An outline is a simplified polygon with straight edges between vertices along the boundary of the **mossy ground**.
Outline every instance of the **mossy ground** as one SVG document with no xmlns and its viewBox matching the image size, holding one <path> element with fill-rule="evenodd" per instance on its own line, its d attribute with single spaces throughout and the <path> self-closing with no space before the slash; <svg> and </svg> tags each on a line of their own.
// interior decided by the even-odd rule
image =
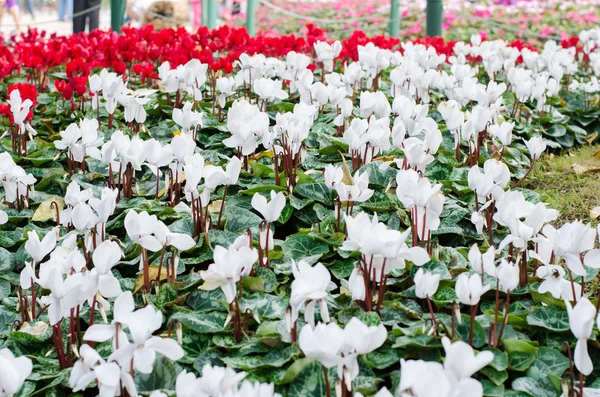
<svg viewBox="0 0 600 397">
<path fill-rule="evenodd" d="M 579 219 L 585 222 L 591 221 L 590 211 L 595 207 L 600 206 L 600 145 L 585 145 L 563 151 L 559 153 L 545 155 L 538 161 L 533 170 L 521 187 L 534 190 L 539 193 L 543 202 L 560 211 L 560 216 L 557 223 L 561 224 Z M 578 175 L 573 168 L 575 164 L 585 167 L 598 167 L 599 171 L 586 173 Z"/>
</svg>

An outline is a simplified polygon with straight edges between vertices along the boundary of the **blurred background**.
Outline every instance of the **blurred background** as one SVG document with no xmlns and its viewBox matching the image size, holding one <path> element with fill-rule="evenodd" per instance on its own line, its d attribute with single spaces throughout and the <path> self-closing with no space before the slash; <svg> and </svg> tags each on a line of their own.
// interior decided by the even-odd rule
<svg viewBox="0 0 600 397">
<path fill-rule="evenodd" d="M 98 13 L 98 28 L 107 30 L 111 25 L 111 8 L 122 1 L 123 23 L 137 26 L 151 24 L 158 28 L 173 26 L 184 26 L 192 30 L 202 25 L 213 26 L 227 25 L 244 26 L 251 22 L 257 35 L 283 34 L 302 34 L 310 23 L 326 31 L 330 38 L 348 37 L 356 30 L 363 30 L 368 36 L 390 33 L 390 20 L 394 35 L 404 38 L 422 37 L 426 35 L 426 16 L 427 0 L 146 0 L 0 0 L 3 4 L 0 28 L 5 37 L 31 27 L 57 34 L 70 34 L 73 30 L 72 20 L 74 7 L 77 16 L 89 9 L 90 13 Z M 558 41 L 566 39 L 580 31 L 598 25 L 600 14 L 600 0 L 499 0 L 493 1 L 443 0 L 443 12 L 441 22 L 444 38 L 449 40 L 464 39 L 475 33 L 488 34 L 509 40 L 520 39 L 525 42 L 553 38 Z M 248 18 L 249 11 L 255 18 Z"/>
</svg>

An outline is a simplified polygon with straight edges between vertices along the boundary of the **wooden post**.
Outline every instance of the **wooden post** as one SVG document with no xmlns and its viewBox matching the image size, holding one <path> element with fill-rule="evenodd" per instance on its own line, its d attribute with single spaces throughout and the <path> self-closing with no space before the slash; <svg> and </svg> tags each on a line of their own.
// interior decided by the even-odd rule
<svg viewBox="0 0 600 397">
<path fill-rule="evenodd" d="M 442 25 L 443 5 L 442 0 L 427 0 L 426 17 L 426 30 L 427 36 L 431 37 L 442 36 Z"/>
<path fill-rule="evenodd" d="M 389 27 L 389 33 L 391 37 L 399 37 L 400 16 L 399 5 L 399 0 L 391 0 L 390 18 Z"/>
<path fill-rule="evenodd" d="M 256 0 L 247 0 L 246 23 L 246 27 L 247 31 L 250 36 L 254 36 L 256 32 L 255 31 L 255 15 L 258 1 Z"/>
<path fill-rule="evenodd" d="M 121 28 L 123 24 L 123 20 L 125 9 L 125 0 L 111 0 L 110 4 L 111 6 L 111 26 L 113 31 L 119 33 L 121 32 Z"/>
<path fill-rule="evenodd" d="M 201 22 L 201 26 L 208 26 L 208 16 L 207 18 L 208 10 L 208 1 L 210 0 L 202 0 L 202 5 Z"/>
<path fill-rule="evenodd" d="M 217 7 L 216 0 L 208 0 L 207 25 L 209 29 L 213 29 L 216 28 L 217 18 Z"/>
</svg>

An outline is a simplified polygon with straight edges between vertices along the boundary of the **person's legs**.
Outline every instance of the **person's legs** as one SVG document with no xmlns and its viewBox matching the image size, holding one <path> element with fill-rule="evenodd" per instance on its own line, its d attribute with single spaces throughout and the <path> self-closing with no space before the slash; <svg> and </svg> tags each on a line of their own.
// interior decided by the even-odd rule
<svg viewBox="0 0 600 397">
<path fill-rule="evenodd" d="M 101 0 L 87 0 L 87 8 L 97 7 L 97 8 L 88 12 L 89 24 L 89 32 L 99 28 L 99 22 L 100 10 L 99 6 L 101 2 Z"/>
<path fill-rule="evenodd" d="M 33 17 L 34 17 L 34 5 L 33 0 L 25 0 L 25 7 L 27 8 L 27 12 Z"/>
<path fill-rule="evenodd" d="M 66 0 L 66 9 L 68 17 L 68 18 L 72 20 L 73 18 L 73 0 Z"/>
<path fill-rule="evenodd" d="M 66 0 L 58 0 L 58 14 L 59 20 L 63 21 L 65 17 L 66 9 Z"/>
<path fill-rule="evenodd" d="M 73 16 L 73 33 L 79 33 L 85 31 L 86 19 L 86 15 Z M 79 0 L 74 2 L 73 10 L 74 14 L 78 14 L 86 9 L 86 5 L 84 0 Z"/>
<path fill-rule="evenodd" d="M 8 10 L 13 17 L 14 21 L 15 19 L 15 24 L 17 33 L 21 33 L 21 17 L 19 14 L 19 7 L 16 3 L 12 6 Z M 11 0 L 7 0 L 7 4 L 9 4 Z"/>
<path fill-rule="evenodd" d="M 6 7 L 6 0 L 0 0 L 0 25 L 4 15 L 4 11 Z M 3 36 L 0 32 L 0 40 Z"/>
<path fill-rule="evenodd" d="M 19 7 L 16 1 L 17 0 L 6 0 L 5 6 L 9 11 L 12 16 L 16 26 L 16 32 L 19 33 L 21 32 L 21 25 L 20 18 Z"/>
</svg>

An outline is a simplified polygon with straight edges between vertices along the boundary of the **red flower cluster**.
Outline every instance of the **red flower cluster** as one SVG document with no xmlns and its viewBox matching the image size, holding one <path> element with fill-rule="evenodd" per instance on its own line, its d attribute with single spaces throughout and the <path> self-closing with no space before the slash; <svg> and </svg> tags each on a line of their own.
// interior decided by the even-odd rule
<svg viewBox="0 0 600 397">
<path fill-rule="evenodd" d="M 560 45 L 564 48 L 568 48 L 575 47 L 579 53 L 583 48 L 578 37 L 579 36 L 572 36 L 567 39 L 562 40 Z"/>
<path fill-rule="evenodd" d="M 163 62 L 168 60 L 173 68 L 195 58 L 207 64 L 211 70 L 230 72 L 242 53 L 252 54 L 261 53 L 267 56 L 283 56 L 290 52 L 312 53 L 314 42 L 328 40 L 326 31 L 309 23 L 305 37 L 290 35 L 259 37 L 249 36 L 245 29 L 225 26 L 210 31 L 204 27 L 192 34 L 183 28 L 155 31 L 152 26 L 137 28 L 125 27 L 122 34 L 100 30 L 89 33 L 69 36 L 48 35 L 33 29 L 22 35 L 18 41 L 0 45 L 0 78 L 23 73 L 40 90 L 47 89 L 50 76 L 59 77 L 51 85 L 68 100 L 73 100 L 75 95 L 84 98 L 90 71 L 96 68 L 109 68 L 120 74 L 139 76 L 142 82 L 156 78 L 156 68 Z M 341 61 L 358 60 L 358 46 L 371 42 L 380 48 L 401 51 L 402 40 L 382 35 L 369 38 L 363 31 L 356 31 L 342 43 Z M 417 39 L 414 43 L 432 46 L 440 53 L 449 57 L 452 53 L 455 42 L 437 38 Z M 578 39 L 573 37 L 561 45 L 578 46 Z M 516 40 L 511 46 L 522 48 L 524 43 Z M 66 72 L 65 80 L 56 75 L 62 72 Z"/>
</svg>

